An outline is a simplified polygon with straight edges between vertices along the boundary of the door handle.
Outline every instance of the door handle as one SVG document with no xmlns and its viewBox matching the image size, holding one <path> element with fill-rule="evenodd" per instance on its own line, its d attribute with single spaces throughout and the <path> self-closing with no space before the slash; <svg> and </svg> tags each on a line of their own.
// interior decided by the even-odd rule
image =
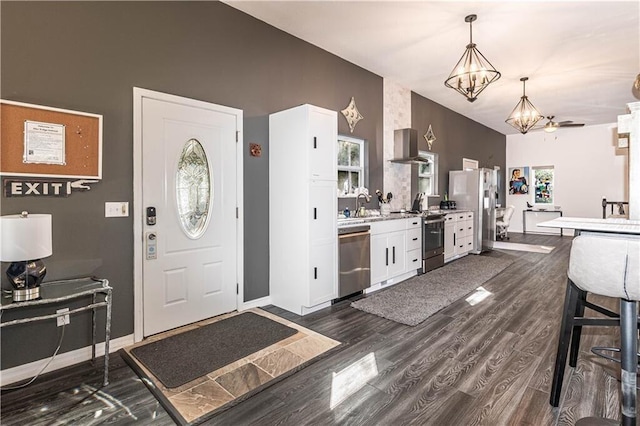
<svg viewBox="0 0 640 426">
<path fill-rule="evenodd" d="M 314 136 L 313 141 L 313 148 L 316 149 L 317 147 L 317 137 Z"/>
<path fill-rule="evenodd" d="M 389 251 L 387 247 L 386 250 L 386 256 L 385 254 L 386 260 L 386 266 L 390 265 L 389 264 Z"/>
<path fill-rule="evenodd" d="M 313 217 L 315 221 L 317 218 L 317 209 L 318 208 L 314 207 L 313 212 Z"/>
<path fill-rule="evenodd" d="M 318 268 L 316 267 L 314 267 L 314 279 L 317 279 L 318 277 Z"/>
<path fill-rule="evenodd" d="M 396 258 L 395 251 L 396 253 L 395 246 L 393 246 L 392 250 L 392 254 L 393 264 L 397 263 L 396 262 Z"/>
</svg>

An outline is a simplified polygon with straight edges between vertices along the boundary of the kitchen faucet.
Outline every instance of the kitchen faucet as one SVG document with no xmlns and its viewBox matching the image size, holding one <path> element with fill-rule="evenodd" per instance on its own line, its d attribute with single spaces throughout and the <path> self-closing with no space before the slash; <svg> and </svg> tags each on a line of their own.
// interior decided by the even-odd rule
<svg viewBox="0 0 640 426">
<path fill-rule="evenodd" d="M 361 196 L 365 198 L 365 202 L 368 203 L 370 202 L 371 198 L 368 194 L 363 193 L 359 193 L 357 197 L 357 207 L 356 216 L 360 218 L 361 211 L 365 210 L 364 209 L 364 202 L 360 203 L 360 198 Z"/>
</svg>

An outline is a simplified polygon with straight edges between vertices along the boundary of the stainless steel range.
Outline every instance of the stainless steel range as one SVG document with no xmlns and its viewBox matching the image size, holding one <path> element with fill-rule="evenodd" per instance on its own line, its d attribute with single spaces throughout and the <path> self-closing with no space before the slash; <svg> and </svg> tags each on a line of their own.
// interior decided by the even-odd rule
<svg viewBox="0 0 640 426">
<path fill-rule="evenodd" d="M 422 238 L 423 256 L 423 267 L 421 273 L 425 273 L 444 265 L 444 238 L 445 218 L 445 214 L 427 214 L 423 215 L 423 228 Z"/>
</svg>

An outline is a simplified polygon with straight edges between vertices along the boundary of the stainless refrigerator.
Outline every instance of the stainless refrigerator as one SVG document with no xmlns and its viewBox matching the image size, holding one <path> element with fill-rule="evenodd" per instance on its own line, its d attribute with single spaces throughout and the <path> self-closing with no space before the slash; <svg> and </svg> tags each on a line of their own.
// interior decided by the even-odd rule
<svg viewBox="0 0 640 426">
<path fill-rule="evenodd" d="M 449 199 L 455 201 L 457 210 L 470 210 L 474 212 L 474 254 L 493 249 L 493 244 L 496 238 L 496 210 L 497 184 L 497 170 L 482 168 L 479 169 L 449 172 Z"/>
</svg>

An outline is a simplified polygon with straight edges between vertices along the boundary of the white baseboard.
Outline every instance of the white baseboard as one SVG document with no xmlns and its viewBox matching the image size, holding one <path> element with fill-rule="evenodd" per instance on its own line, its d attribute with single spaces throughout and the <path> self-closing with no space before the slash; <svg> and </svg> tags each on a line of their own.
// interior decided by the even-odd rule
<svg viewBox="0 0 640 426">
<path fill-rule="evenodd" d="M 242 311 L 258 307 L 260 307 L 272 304 L 270 295 L 265 297 L 261 298 L 242 303 L 242 304 L 243 305 L 239 306 L 238 311 Z"/>
<path fill-rule="evenodd" d="M 50 358 L 48 358 L 0 371 L 0 386 L 5 386 L 12 383 L 33 377 L 40 371 Z M 47 368 L 42 374 L 92 359 L 91 358 L 91 347 L 87 346 L 73 351 L 58 354 Z M 110 340 L 109 352 L 112 353 L 122 348 L 134 344 L 133 334 Z M 96 356 L 103 356 L 105 351 L 103 342 L 96 345 Z"/>
</svg>

